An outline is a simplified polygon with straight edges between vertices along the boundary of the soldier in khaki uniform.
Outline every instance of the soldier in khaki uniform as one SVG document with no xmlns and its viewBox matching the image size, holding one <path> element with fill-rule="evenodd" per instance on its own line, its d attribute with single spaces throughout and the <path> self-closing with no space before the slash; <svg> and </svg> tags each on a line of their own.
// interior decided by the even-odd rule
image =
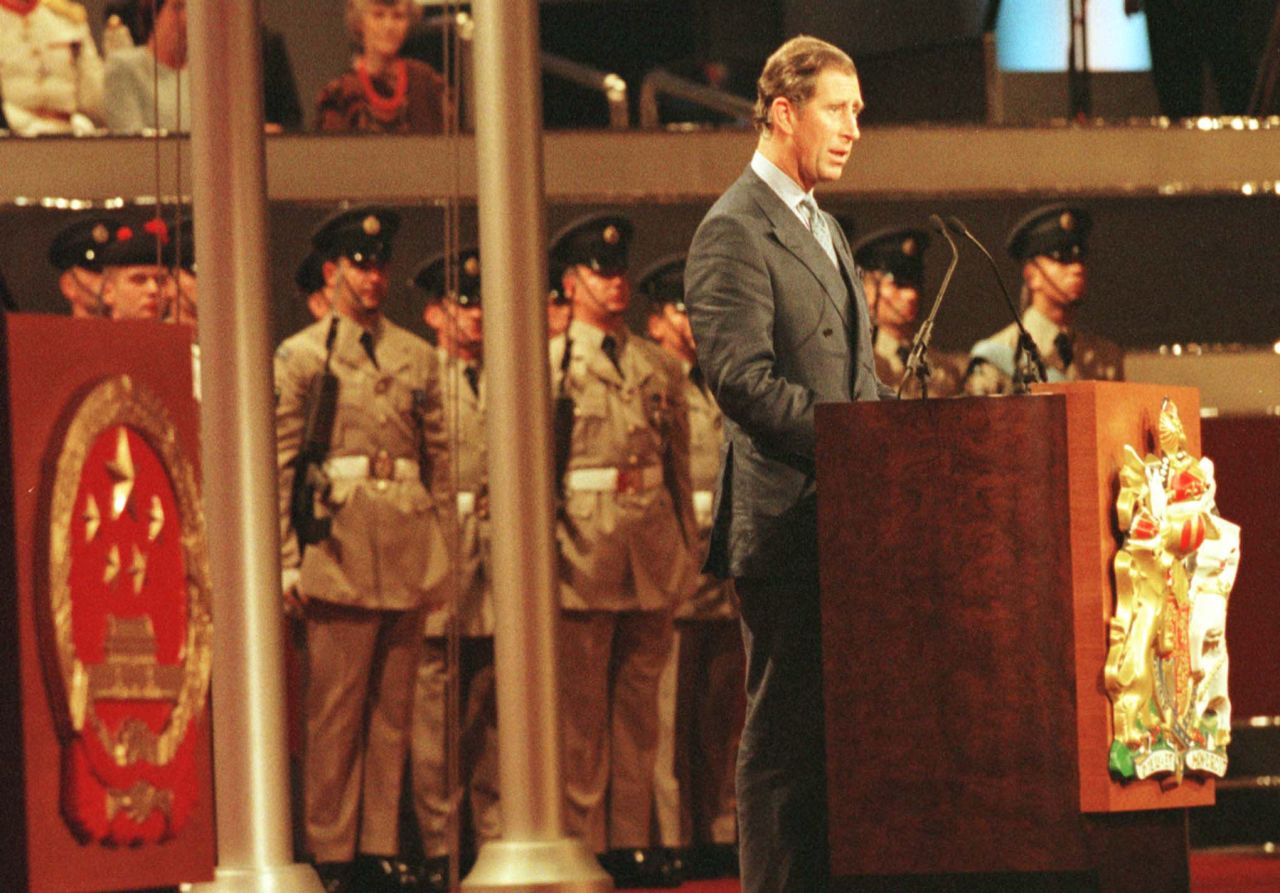
<svg viewBox="0 0 1280 893">
<path fill-rule="evenodd" d="M 1085 208 L 1056 203 L 1035 210 L 1021 219 L 1010 233 L 1005 246 L 1012 257 L 1022 264 L 1024 312 L 1021 319 L 1044 361 L 1049 382 L 1085 380 L 1123 380 L 1123 351 L 1119 346 L 1103 338 L 1076 329 L 1074 321 L 1087 293 L 1087 242 L 1092 220 Z M 1020 357 L 1018 328 L 1013 323 L 972 347 L 965 389 L 970 394 L 1001 394 L 1013 391 L 1013 380 Z"/>
<path fill-rule="evenodd" d="M 425 880 L 445 891 L 451 851 L 450 819 L 470 818 L 469 827 L 459 827 L 460 851 L 456 854 L 465 867 L 481 844 L 501 836 L 497 779 L 497 725 L 493 643 L 494 619 L 488 561 L 490 534 L 488 510 L 483 361 L 483 323 L 478 250 L 467 247 L 449 259 L 457 268 L 457 290 L 446 286 L 446 255 L 422 263 L 412 280 L 428 297 L 423 320 L 435 332 L 451 456 L 455 457 L 458 546 L 454 570 L 457 595 L 450 608 L 431 611 L 426 617 L 424 653 L 417 671 L 412 750 L 414 804 L 428 862 Z M 448 717 L 448 636 L 457 635 L 458 716 Z M 447 787 L 446 742 L 457 742 L 459 782 L 466 796 L 458 797 Z"/>
<path fill-rule="evenodd" d="M 304 757 L 305 834 L 308 847 L 330 891 L 400 890 L 408 870 L 394 860 L 398 847 L 398 806 L 408 747 L 414 677 L 421 654 L 424 607 L 448 599 L 453 501 L 436 353 L 425 341 L 384 319 L 380 309 L 387 290 L 386 267 L 399 216 L 384 208 L 368 207 L 336 213 L 313 232 L 313 246 L 325 257 L 324 274 L 335 298 L 335 313 L 286 340 L 276 352 L 277 435 L 281 501 L 283 588 L 286 598 L 301 610 L 307 639 L 306 750 Z M 295 459 L 303 443 L 309 392 L 327 368 L 338 380 L 336 411 L 314 503 L 331 525 L 328 536 L 301 550 L 290 511 Z"/>
<path fill-rule="evenodd" d="M 103 117 L 103 65 L 87 23 L 86 8 L 72 0 L 8 0 L 0 6 L 0 96 L 3 100 L 3 118 L 14 133 L 25 136 L 52 134 L 84 134 L 92 132 Z"/>
<path fill-rule="evenodd" d="M 681 857 L 686 877 L 730 876 L 735 873 L 736 805 L 734 773 L 738 741 L 745 713 L 744 677 L 745 663 L 732 582 L 703 574 L 676 610 L 673 648 L 660 685 L 661 738 L 655 781 L 656 818 L 663 845 L 685 849 Z M 684 258 L 683 254 L 661 259 L 640 275 L 636 288 L 649 300 L 648 335 L 681 364 L 689 408 L 691 474 L 699 560 L 706 555 L 711 530 L 713 493 L 719 471 L 724 421 L 698 366 L 692 332 L 684 300 Z"/>
<path fill-rule="evenodd" d="M 563 709 L 568 830 L 594 848 L 619 883 L 669 880 L 665 854 L 649 850 L 658 726 L 657 689 L 671 647 L 673 611 L 692 585 L 694 569 L 690 547 L 696 536 L 691 499 L 688 416 L 682 369 L 656 345 L 628 333 L 623 320 L 632 292 L 626 275 L 631 223 L 619 214 L 602 214 L 582 219 L 561 232 L 552 244 L 553 261 L 563 264 L 562 285 L 572 305 L 574 320 L 550 345 L 553 385 L 558 398 L 573 400 L 572 431 L 557 430 L 557 439 L 569 434 L 557 531 L 560 559 L 561 642 L 559 671 Z"/>
<path fill-rule="evenodd" d="M 928 236 L 923 230 L 907 227 L 895 227 L 877 231 L 858 241 L 852 248 L 856 265 L 860 271 L 873 326 L 876 372 L 881 381 L 896 389 L 902 381 L 916 331 L 924 274 L 923 255 L 929 244 Z M 961 392 L 964 361 L 931 347 L 925 356 L 930 370 L 927 393 L 931 397 L 953 396 Z M 921 394 L 920 382 L 914 376 L 902 390 L 903 397 L 918 398 Z"/>
</svg>

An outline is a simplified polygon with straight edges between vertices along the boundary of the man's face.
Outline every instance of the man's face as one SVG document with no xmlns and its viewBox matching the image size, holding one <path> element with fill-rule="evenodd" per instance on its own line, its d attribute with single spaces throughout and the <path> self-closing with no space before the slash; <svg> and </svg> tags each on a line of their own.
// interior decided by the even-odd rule
<svg viewBox="0 0 1280 893">
<path fill-rule="evenodd" d="M 575 317 L 587 321 L 615 321 L 623 315 L 629 306 L 631 293 L 630 283 L 625 273 L 606 276 L 596 272 L 586 265 L 578 264 L 567 269 L 564 275 L 563 286 L 572 303 Z"/>
<path fill-rule="evenodd" d="M 1044 254 L 1033 259 L 1024 266 L 1024 278 L 1033 297 L 1038 296 L 1052 304 L 1067 307 L 1077 305 L 1084 300 L 1087 287 L 1086 269 L 1082 257 L 1060 262 Z"/>
<path fill-rule="evenodd" d="M 469 359 L 480 356 L 483 348 L 483 311 L 480 305 L 461 306 L 451 299 L 429 302 L 424 311 L 424 320 L 436 332 L 439 345 L 450 354 L 463 356 Z"/>
<path fill-rule="evenodd" d="M 875 314 L 875 322 L 877 326 L 895 329 L 907 329 L 914 326 L 919 311 L 919 290 L 915 284 L 901 283 L 895 280 L 892 274 L 877 272 L 869 274 L 864 282 L 864 290 Z"/>
<path fill-rule="evenodd" d="M 155 265 L 132 265 L 109 268 L 105 272 L 102 296 L 112 319 L 157 319 L 162 315 L 164 294 L 168 286 L 169 276 L 166 267 Z"/>
<path fill-rule="evenodd" d="M 801 186 L 807 190 L 820 183 L 839 179 L 851 154 L 853 145 L 860 137 L 857 119 L 864 105 L 857 76 L 832 68 L 826 68 L 816 77 L 814 95 L 794 112 L 793 148 Z"/>
<path fill-rule="evenodd" d="M 692 361 L 696 355 L 692 330 L 687 313 L 679 310 L 674 304 L 666 303 L 657 312 L 651 313 L 648 323 L 648 332 L 651 338 L 673 355 Z"/>
<path fill-rule="evenodd" d="M 79 318 L 92 317 L 100 315 L 100 294 L 102 286 L 103 274 L 80 267 L 72 267 L 63 272 L 59 278 L 59 288 L 64 297 L 70 302 L 73 316 Z"/>
<path fill-rule="evenodd" d="M 385 264 L 380 261 L 369 261 L 357 263 L 342 255 L 335 261 L 326 262 L 323 267 L 326 282 L 332 291 L 337 309 L 344 314 L 360 318 L 378 314 L 387 293 L 388 283 Z"/>
</svg>

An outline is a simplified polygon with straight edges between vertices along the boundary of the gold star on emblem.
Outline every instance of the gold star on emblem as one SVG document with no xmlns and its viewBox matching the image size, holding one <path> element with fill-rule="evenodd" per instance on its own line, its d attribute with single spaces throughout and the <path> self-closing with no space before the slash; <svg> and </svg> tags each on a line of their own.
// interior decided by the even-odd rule
<svg viewBox="0 0 1280 893">
<path fill-rule="evenodd" d="M 81 519 L 85 525 L 85 541 L 88 542 L 93 540 L 96 536 L 101 524 L 101 514 L 94 498 L 91 493 L 87 498 L 84 510 Z"/>
<path fill-rule="evenodd" d="M 603 240 L 606 244 L 613 245 L 617 244 L 620 240 L 620 230 L 615 226 L 611 224 L 604 228 L 602 235 Z"/>
<path fill-rule="evenodd" d="M 367 215 L 362 222 L 362 228 L 365 233 L 370 236 L 375 236 L 381 231 L 381 223 L 378 217 L 374 215 Z"/>
<path fill-rule="evenodd" d="M 135 478 L 135 470 L 130 450 L 126 428 L 122 425 L 118 430 L 115 459 L 107 463 L 107 471 L 115 482 L 112 488 L 112 520 L 118 519 L 128 505 L 131 496 Z"/>
<path fill-rule="evenodd" d="M 153 542 L 157 538 L 164 525 L 165 517 L 159 496 L 153 495 L 151 498 L 151 504 L 149 513 L 148 540 Z"/>
<path fill-rule="evenodd" d="M 117 545 L 112 545 L 107 555 L 106 566 L 104 571 L 103 582 L 108 585 L 112 584 L 118 576 L 121 567 L 120 560 L 119 549 Z"/>
<path fill-rule="evenodd" d="M 132 579 L 133 587 L 135 595 L 139 594 L 144 584 L 147 561 L 145 556 L 141 553 L 136 544 L 132 548 L 132 560 L 128 570 L 128 574 Z"/>
</svg>

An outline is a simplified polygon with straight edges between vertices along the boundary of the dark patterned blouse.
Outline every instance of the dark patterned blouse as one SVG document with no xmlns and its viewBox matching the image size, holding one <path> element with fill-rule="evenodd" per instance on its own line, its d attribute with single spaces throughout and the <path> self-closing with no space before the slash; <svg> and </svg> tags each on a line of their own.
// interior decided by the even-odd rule
<svg viewBox="0 0 1280 893">
<path fill-rule="evenodd" d="M 440 133 L 444 129 L 446 86 L 443 77 L 429 65 L 413 59 L 399 59 L 375 76 L 366 75 L 358 58 L 353 69 L 327 84 L 320 92 L 317 102 L 317 129 L 321 131 L 389 133 Z"/>
</svg>

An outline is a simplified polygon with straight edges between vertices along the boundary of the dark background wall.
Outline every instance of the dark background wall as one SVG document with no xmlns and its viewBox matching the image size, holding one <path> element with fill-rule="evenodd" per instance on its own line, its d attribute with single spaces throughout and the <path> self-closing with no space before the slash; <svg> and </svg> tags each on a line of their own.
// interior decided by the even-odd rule
<svg viewBox="0 0 1280 893">
<path fill-rule="evenodd" d="M 1275 284 L 1280 281 L 1280 250 L 1273 234 L 1280 232 L 1280 196 L 1259 197 L 1110 197 L 1085 200 L 1094 215 L 1089 299 L 1082 324 L 1131 347 L 1174 342 L 1230 342 L 1270 344 L 1280 339 L 1280 303 L 1275 296 Z M 852 216 L 860 233 L 899 223 L 924 225 L 930 213 L 955 214 L 965 221 L 996 255 L 1008 287 L 1016 293 L 1019 270 L 1003 253 L 1003 237 L 1013 222 L 1044 199 L 1004 198 L 825 203 L 827 209 Z M 54 232 L 69 219 L 69 213 L 39 208 L 0 208 L 0 267 L 23 310 L 66 312 L 44 253 Z M 1008 321 L 989 269 L 975 249 L 962 245 L 961 263 L 936 325 L 935 344 L 961 351 Z M 270 263 L 274 343 L 308 321 L 292 285 L 293 270 L 307 249 L 307 234 L 330 208 L 301 204 L 274 204 L 270 213 Z M 391 267 L 392 288 L 387 310 L 389 317 L 420 332 L 422 301 L 405 283 L 413 267 L 443 245 L 444 211 L 435 205 L 401 207 L 405 218 Z M 686 249 L 706 203 L 624 205 L 637 227 L 631 267 L 635 272 L 664 255 Z M 927 254 L 926 295 L 934 294 L 950 256 L 944 242 L 936 237 Z M 548 233 L 575 217 L 604 206 L 559 205 L 549 208 Z M 462 240 L 475 239 L 475 208 L 462 208 Z M 218 300 L 220 296 L 202 293 L 201 303 Z"/>
</svg>

